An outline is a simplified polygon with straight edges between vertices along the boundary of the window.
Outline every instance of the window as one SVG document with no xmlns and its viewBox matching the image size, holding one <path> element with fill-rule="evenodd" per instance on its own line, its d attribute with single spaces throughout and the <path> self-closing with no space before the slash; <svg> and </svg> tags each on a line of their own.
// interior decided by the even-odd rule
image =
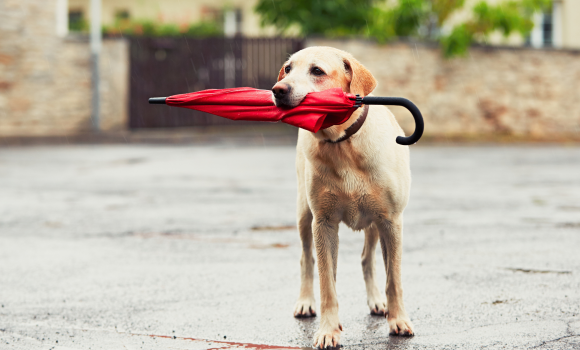
<svg viewBox="0 0 580 350">
<path fill-rule="evenodd" d="M 201 19 L 202 21 L 213 22 L 222 22 L 223 12 L 220 8 L 206 6 L 202 6 L 201 9 Z"/>
<path fill-rule="evenodd" d="M 69 10 L 68 14 L 68 18 L 69 30 L 72 31 L 82 31 L 86 29 L 87 29 L 86 22 L 84 19 L 84 15 L 82 11 L 83 10 Z"/>
<path fill-rule="evenodd" d="M 553 19 L 552 12 L 548 12 L 550 13 L 544 13 L 542 17 L 542 43 L 544 47 L 549 47 L 553 45 Z"/>
<path fill-rule="evenodd" d="M 532 31 L 525 41 L 525 44 L 536 48 L 545 47 L 559 47 L 561 43 L 559 41 L 561 34 L 560 35 L 561 30 L 559 26 L 560 22 L 559 15 L 560 17 L 558 3 L 554 3 L 554 9 L 551 11 L 534 15 L 534 27 Z"/>
<path fill-rule="evenodd" d="M 115 19 L 118 20 L 123 21 L 121 20 L 126 20 L 130 19 L 130 14 L 128 10 L 124 9 L 120 10 L 117 10 L 115 13 Z"/>
<path fill-rule="evenodd" d="M 224 14 L 224 33 L 226 37 L 233 37 L 241 34 L 242 17 L 242 13 L 240 9 L 236 9 L 232 10 L 227 10 Z"/>
</svg>

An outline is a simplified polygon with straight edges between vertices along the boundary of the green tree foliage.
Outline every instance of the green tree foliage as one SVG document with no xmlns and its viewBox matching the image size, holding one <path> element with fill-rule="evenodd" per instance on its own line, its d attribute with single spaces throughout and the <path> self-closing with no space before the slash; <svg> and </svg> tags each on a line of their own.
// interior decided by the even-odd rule
<svg viewBox="0 0 580 350">
<path fill-rule="evenodd" d="M 302 35 L 366 35 L 375 38 L 381 42 L 403 37 L 412 37 L 424 40 L 439 41 L 444 55 L 448 57 L 465 55 L 471 44 L 485 39 L 494 32 L 499 32 L 506 37 L 514 33 L 519 33 L 523 36 L 528 35 L 533 27 L 532 16 L 539 11 L 545 11 L 551 8 L 552 0 L 504 0 L 491 6 L 486 0 L 481 0 L 472 7 L 471 19 L 455 25 L 446 33 L 442 33 L 442 29 L 453 14 L 465 6 L 465 0 L 397 0 L 395 4 L 382 0 L 259 0 L 255 10 L 261 17 L 263 25 L 274 25 L 282 33 L 295 26 Z"/>
<path fill-rule="evenodd" d="M 262 25 L 274 25 L 282 33 L 293 27 L 297 28 L 301 35 L 322 35 L 331 36 L 355 34 L 364 34 L 367 26 L 369 10 L 373 8 L 377 0 L 259 0 L 255 10 L 260 14 Z"/>
<path fill-rule="evenodd" d="M 437 19 L 437 24 L 440 28 L 444 23 L 454 11 L 463 7 L 466 0 L 432 0 L 430 2 L 431 8 Z"/>
<path fill-rule="evenodd" d="M 499 31 L 505 38 L 517 31 L 523 36 L 527 36 L 533 28 L 533 21 L 532 17 L 535 12 L 548 10 L 551 6 L 551 0 L 525 0 L 521 1 L 512 0 L 502 2 L 492 6 L 482 0 L 473 7 L 473 19 L 454 27 L 449 35 L 441 36 L 441 44 L 444 55 L 448 57 L 466 54 L 470 45 L 475 41 L 482 40 L 489 36 L 493 31 Z"/>
</svg>

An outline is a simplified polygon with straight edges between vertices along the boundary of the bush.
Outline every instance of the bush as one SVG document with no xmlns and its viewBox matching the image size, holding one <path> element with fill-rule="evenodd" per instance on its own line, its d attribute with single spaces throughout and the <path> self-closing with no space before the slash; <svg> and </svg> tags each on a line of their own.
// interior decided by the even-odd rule
<svg viewBox="0 0 580 350">
<path fill-rule="evenodd" d="M 122 35 L 137 36 L 159 37 L 164 36 L 208 37 L 223 36 L 223 31 L 221 26 L 217 22 L 203 21 L 187 25 L 178 25 L 174 23 L 159 23 L 148 20 L 134 21 L 126 19 L 117 20 L 113 26 L 107 26 L 103 27 L 103 34 L 110 36 L 118 36 Z"/>
</svg>

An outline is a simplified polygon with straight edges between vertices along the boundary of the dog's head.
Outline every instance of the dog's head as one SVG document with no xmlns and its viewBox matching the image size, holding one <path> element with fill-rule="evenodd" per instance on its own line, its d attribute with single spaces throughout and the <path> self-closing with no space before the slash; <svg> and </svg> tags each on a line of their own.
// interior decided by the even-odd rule
<svg viewBox="0 0 580 350">
<path fill-rule="evenodd" d="M 358 94 L 362 97 L 373 91 L 377 84 L 376 80 L 370 72 L 349 53 L 330 47 L 309 47 L 294 54 L 286 61 L 279 72 L 278 81 L 272 89 L 274 101 L 278 107 L 293 108 L 300 104 L 308 93 L 339 87 L 345 92 Z"/>
</svg>

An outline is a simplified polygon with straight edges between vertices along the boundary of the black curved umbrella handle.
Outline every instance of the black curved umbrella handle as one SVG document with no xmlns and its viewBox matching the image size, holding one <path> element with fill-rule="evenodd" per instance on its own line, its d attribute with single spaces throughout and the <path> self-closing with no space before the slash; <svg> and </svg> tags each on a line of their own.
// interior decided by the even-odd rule
<svg viewBox="0 0 580 350">
<path fill-rule="evenodd" d="M 408 99 L 397 97 L 383 97 L 367 96 L 361 99 L 361 104 L 372 105 L 396 105 L 404 107 L 410 111 L 415 121 L 415 130 L 412 135 L 407 137 L 399 136 L 395 139 L 397 143 L 403 145 L 411 145 L 416 143 L 422 136 L 424 129 L 424 123 L 422 115 L 419 109 Z"/>
</svg>

